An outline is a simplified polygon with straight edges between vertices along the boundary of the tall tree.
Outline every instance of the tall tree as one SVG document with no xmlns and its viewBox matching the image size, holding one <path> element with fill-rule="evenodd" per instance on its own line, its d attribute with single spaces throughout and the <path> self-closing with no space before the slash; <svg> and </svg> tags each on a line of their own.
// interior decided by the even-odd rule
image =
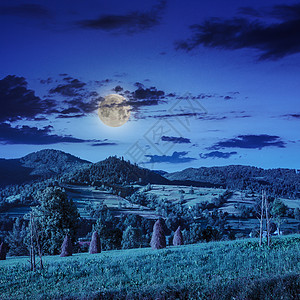
<svg viewBox="0 0 300 300">
<path fill-rule="evenodd" d="M 70 237 L 72 243 L 75 243 L 79 219 L 79 214 L 77 208 L 72 200 L 68 199 L 67 195 L 62 188 L 54 187 L 48 187 L 41 193 L 40 193 L 38 198 L 40 205 L 33 209 L 38 229 L 41 235 L 41 243 L 44 253 L 51 254 L 58 254 L 61 250 L 60 248 L 66 234 Z"/>
<path fill-rule="evenodd" d="M 140 247 L 142 240 L 142 234 L 140 229 L 136 228 L 133 228 L 130 224 L 123 233 L 122 240 L 122 248 L 125 249 L 137 248 Z"/>
<path fill-rule="evenodd" d="M 6 260 L 7 248 L 6 243 L 2 242 L 0 245 L 0 260 Z"/>
<path fill-rule="evenodd" d="M 27 235 L 28 233 L 25 224 L 24 220 L 20 218 L 16 218 L 16 219 L 13 226 L 13 231 L 9 232 L 7 238 L 6 236 L 6 241 L 9 245 L 9 255 L 14 256 L 19 256 L 28 255 L 29 251 L 28 248 L 27 239 Z"/>
<path fill-rule="evenodd" d="M 283 222 L 283 217 L 284 217 L 286 213 L 288 208 L 280 199 L 276 198 L 273 203 L 272 206 L 271 213 L 277 226 L 278 235 L 280 235 L 281 234 L 280 227 Z"/>
<path fill-rule="evenodd" d="M 166 240 L 164 231 L 162 221 L 163 220 L 159 219 L 155 222 L 153 229 L 153 232 L 150 244 L 153 250 L 154 249 L 161 249 L 166 247 Z"/>
<path fill-rule="evenodd" d="M 294 217 L 296 220 L 300 220 L 300 209 L 299 208 L 295 208 L 294 211 Z"/>
</svg>

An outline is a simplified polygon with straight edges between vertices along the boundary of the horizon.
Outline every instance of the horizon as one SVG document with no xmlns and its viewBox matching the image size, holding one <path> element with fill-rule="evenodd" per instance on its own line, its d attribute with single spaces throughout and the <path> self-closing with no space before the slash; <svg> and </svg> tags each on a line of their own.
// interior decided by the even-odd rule
<svg viewBox="0 0 300 300">
<path fill-rule="evenodd" d="M 104 3 L 94 0 L 83 2 L 75 1 L 71 4 L 58 1 L 43 1 L 33 0 L 30 5 L 24 0 L 17 3 L 5 1 L 0 5 L 0 20 L 2 27 L 3 45 L 0 50 L 1 69 L 0 74 L 0 157 L 7 159 L 19 158 L 31 153 L 50 148 L 63 151 L 92 162 L 98 162 L 113 154 L 149 169 L 173 172 L 191 168 L 234 165 L 252 166 L 267 169 L 283 168 L 300 170 L 300 139 L 299 132 L 300 109 L 299 104 L 300 92 L 298 79 L 300 60 L 299 36 L 300 3 L 292 0 L 245 1 L 241 3 L 231 0 L 226 2 L 218 0 L 208 3 L 155 0 L 142 3 L 136 0 L 127 3 L 117 0 Z M 104 102 L 109 94 L 119 94 L 125 102 L 112 105 Z M 108 109 L 108 118 L 105 125 L 99 111 L 100 104 Z M 112 118 L 119 118 L 117 123 L 112 122 Z"/>
<path fill-rule="evenodd" d="M 275 168 L 264 168 L 251 165 L 230 164 L 228 164 L 228 165 L 220 166 L 210 165 L 212 166 L 210 166 L 188 167 L 183 169 L 179 169 L 175 171 L 169 172 L 168 172 L 163 169 L 150 169 L 144 166 L 139 166 L 139 167 L 148 169 L 155 172 L 159 172 L 160 171 L 168 173 L 172 173 L 181 172 L 185 170 L 190 168 L 195 169 L 203 167 L 208 168 L 220 167 L 237 166 L 241 166 L 258 168 L 266 170 L 278 169 L 282 169 L 295 170 L 296 173 L 300 172 L 300 169 L 288 168 L 279 168 L 281 167 Z M 24 156 L 13 159 L 20 159 L 31 154 L 40 152 L 44 150 L 50 150 L 59 151 L 65 154 L 68 154 L 78 159 L 84 160 L 88 162 L 89 163 L 95 164 L 107 159 L 110 157 L 116 156 L 118 159 L 122 159 L 122 156 L 111 155 L 101 160 L 97 161 L 90 161 L 79 156 L 74 155 L 71 153 L 60 150 L 48 148 L 47 148 L 40 150 L 29 153 Z M 9 160 L 9 158 L 4 158 L 0 157 L 0 161 L 2 159 Z M 124 157 L 125 161 L 129 162 L 132 164 L 134 163 L 129 160 L 126 160 Z"/>
</svg>

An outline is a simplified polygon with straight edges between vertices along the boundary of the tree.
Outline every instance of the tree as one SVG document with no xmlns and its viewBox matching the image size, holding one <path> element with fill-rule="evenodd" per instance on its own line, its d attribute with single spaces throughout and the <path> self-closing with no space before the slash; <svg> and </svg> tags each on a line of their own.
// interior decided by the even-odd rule
<svg viewBox="0 0 300 300">
<path fill-rule="evenodd" d="M 45 253 L 52 254 L 58 254 L 60 251 L 60 247 L 67 233 L 73 244 L 76 240 L 76 236 L 79 220 L 79 214 L 77 208 L 73 202 L 74 201 L 68 199 L 67 195 L 63 189 L 58 187 L 49 187 L 37 196 L 40 203 L 38 207 L 32 209 L 37 223 L 38 230 L 41 236 L 41 244 Z"/>
<path fill-rule="evenodd" d="M 72 244 L 72 242 L 68 234 L 67 233 L 64 239 L 63 243 L 61 247 L 61 253 L 60 255 L 61 257 L 72 256 L 73 249 Z"/>
<path fill-rule="evenodd" d="M 7 238 L 6 236 L 6 241 L 9 245 L 10 247 L 9 251 L 9 255 L 14 256 L 19 256 L 28 255 L 29 251 L 28 248 L 27 239 L 27 235 L 28 233 L 26 229 L 25 223 L 24 221 L 22 222 L 21 218 L 16 218 L 16 219 L 13 226 L 13 231 L 9 232 Z"/>
<path fill-rule="evenodd" d="M 300 209 L 299 208 L 295 208 L 294 211 L 294 217 L 296 220 L 300 220 Z"/>
<path fill-rule="evenodd" d="M 123 233 L 122 240 L 122 248 L 125 249 L 137 248 L 140 247 L 142 240 L 142 234 L 140 229 L 132 227 L 130 224 Z"/>
<path fill-rule="evenodd" d="M 150 244 L 153 250 L 154 249 L 161 249 L 166 247 L 166 241 L 165 234 L 163 228 L 162 220 L 160 219 L 158 219 L 155 223 L 153 228 L 153 232 Z"/>
<path fill-rule="evenodd" d="M 180 225 L 175 232 L 173 240 L 173 245 L 176 246 L 182 245 L 184 244 L 183 237 L 181 230 L 181 229 Z"/>
<path fill-rule="evenodd" d="M 194 194 L 194 189 L 192 185 L 189 190 L 190 195 L 191 194 Z"/>
<path fill-rule="evenodd" d="M 116 228 L 116 224 L 114 222 L 114 218 L 109 209 L 105 208 L 100 212 L 99 211 L 99 216 L 94 227 L 93 226 L 93 231 L 97 231 L 100 237 L 100 238 L 102 249 L 107 250 L 121 249 L 122 235 L 122 231 L 118 228 Z"/>
<path fill-rule="evenodd" d="M 100 238 L 97 231 L 94 231 L 93 236 L 92 234 L 92 238 L 89 248 L 89 253 L 92 254 L 101 253 L 101 243 Z"/>
<path fill-rule="evenodd" d="M 283 222 L 283 218 L 285 215 L 288 208 L 280 199 L 276 198 L 273 203 L 272 206 L 271 213 L 277 226 L 278 235 L 280 235 L 280 227 Z"/>
<path fill-rule="evenodd" d="M 6 260 L 7 248 L 7 246 L 3 241 L 0 245 L 0 260 Z"/>
</svg>

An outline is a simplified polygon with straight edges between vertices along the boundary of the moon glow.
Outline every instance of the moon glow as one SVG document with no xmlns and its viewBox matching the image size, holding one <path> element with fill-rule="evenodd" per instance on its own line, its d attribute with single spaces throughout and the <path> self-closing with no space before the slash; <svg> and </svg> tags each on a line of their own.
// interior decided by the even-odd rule
<svg viewBox="0 0 300 300">
<path fill-rule="evenodd" d="M 125 124 L 128 120 L 130 116 L 130 106 L 126 104 L 126 100 L 123 96 L 116 94 L 112 94 L 105 96 L 103 101 L 100 102 L 98 110 L 98 114 L 101 121 L 108 126 L 113 127 L 119 127 Z"/>
</svg>

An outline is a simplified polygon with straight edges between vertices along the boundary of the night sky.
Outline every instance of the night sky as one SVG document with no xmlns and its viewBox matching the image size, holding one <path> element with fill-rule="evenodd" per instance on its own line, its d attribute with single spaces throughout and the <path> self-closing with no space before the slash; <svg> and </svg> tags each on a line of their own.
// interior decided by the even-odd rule
<svg viewBox="0 0 300 300">
<path fill-rule="evenodd" d="M 61 150 L 94 162 L 104 159 L 110 155 L 122 156 L 147 168 L 175 171 L 190 167 L 217 166 L 233 164 L 250 165 L 267 168 L 279 167 L 300 169 L 299 157 L 300 147 L 300 3 L 296 1 L 219 0 L 205 1 L 192 0 L 146 1 L 90 1 L 0 1 L 1 40 L 0 55 L 0 158 L 17 158 L 32 152 L 47 148 Z M 121 127 L 110 127 L 102 123 L 97 114 L 98 107 L 105 96 L 112 93 L 124 96 L 130 106 L 131 113 L 129 121 Z"/>
</svg>

